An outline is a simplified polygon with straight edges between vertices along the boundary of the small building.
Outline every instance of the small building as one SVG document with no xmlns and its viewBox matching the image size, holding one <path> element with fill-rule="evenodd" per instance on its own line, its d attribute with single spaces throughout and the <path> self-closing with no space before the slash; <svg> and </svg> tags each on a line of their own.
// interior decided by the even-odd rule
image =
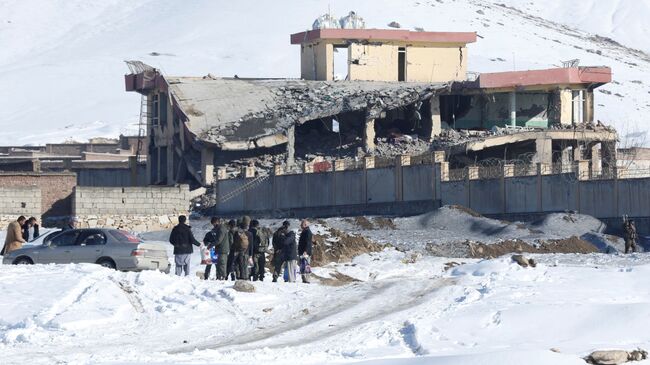
<svg viewBox="0 0 650 365">
<path fill-rule="evenodd" d="M 305 80 L 321 80 L 330 81 L 337 78 L 345 80 L 427 82 L 462 81 L 466 79 L 467 67 L 467 44 L 476 42 L 476 32 L 416 32 L 405 30 L 371 29 L 316 29 L 291 35 L 291 43 L 301 45 L 301 78 Z"/>
</svg>

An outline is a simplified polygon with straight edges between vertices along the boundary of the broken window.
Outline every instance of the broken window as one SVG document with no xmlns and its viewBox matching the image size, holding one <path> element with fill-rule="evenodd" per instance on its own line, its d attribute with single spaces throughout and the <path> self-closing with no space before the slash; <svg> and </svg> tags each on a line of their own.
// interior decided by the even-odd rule
<svg viewBox="0 0 650 365">
<path fill-rule="evenodd" d="M 333 64 L 333 80 L 349 80 L 349 47 L 346 45 L 335 45 L 333 51 L 334 49 Z"/>
<path fill-rule="evenodd" d="M 398 50 L 398 81 L 406 81 L 406 51 L 405 47 L 399 47 Z"/>
<path fill-rule="evenodd" d="M 480 128 L 482 127 L 480 109 L 478 108 L 474 109 L 473 96 L 469 95 L 444 95 L 440 97 L 440 102 L 441 120 L 453 128 L 458 129 L 469 129 Z"/>
<path fill-rule="evenodd" d="M 159 124 L 159 95 L 157 94 L 153 94 L 152 101 L 152 118 L 151 118 L 153 127 L 154 126 L 158 126 Z"/>
<path fill-rule="evenodd" d="M 167 125 L 167 106 L 168 100 L 166 94 L 162 93 L 161 96 L 158 101 L 159 107 L 159 112 L 158 114 L 159 118 L 159 123 L 162 129 L 164 130 Z"/>
</svg>

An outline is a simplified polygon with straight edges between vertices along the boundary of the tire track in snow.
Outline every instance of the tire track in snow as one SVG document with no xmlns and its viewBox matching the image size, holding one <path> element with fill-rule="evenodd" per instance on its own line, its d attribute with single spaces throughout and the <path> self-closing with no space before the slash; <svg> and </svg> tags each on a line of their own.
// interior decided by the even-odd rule
<svg viewBox="0 0 650 365">
<path fill-rule="evenodd" d="M 265 329 L 258 330 L 248 336 L 240 337 L 236 340 L 229 340 L 182 347 L 167 352 L 171 354 L 183 353 L 198 350 L 219 349 L 241 351 L 263 348 L 275 348 L 288 347 L 308 344 L 351 329 L 364 323 L 373 321 L 389 315 L 402 312 L 426 302 L 431 296 L 436 295 L 440 288 L 455 284 L 453 279 L 441 278 L 430 281 L 426 286 L 407 293 L 400 292 L 394 297 L 402 297 L 406 299 L 386 302 L 386 297 L 382 295 L 393 288 L 403 289 L 402 280 L 383 283 L 379 287 L 352 301 L 337 302 L 335 306 L 311 315 L 296 319 L 290 323 Z M 337 324 L 333 326 L 328 320 L 333 317 L 343 317 L 336 318 Z M 338 310 L 341 306 L 345 309 Z"/>
</svg>

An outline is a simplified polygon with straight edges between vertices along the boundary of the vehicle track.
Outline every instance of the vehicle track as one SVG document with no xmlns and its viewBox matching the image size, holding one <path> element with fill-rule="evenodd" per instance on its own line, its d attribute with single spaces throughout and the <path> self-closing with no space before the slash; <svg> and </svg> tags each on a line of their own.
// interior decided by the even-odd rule
<svg viewBox="0 0 650 365">
<path fill-rule="evenodd" d="M 303 317 L 282 325 L 257 330 L 250 335 L 242 337 L 238 335 L 236 340 L 229 339 L 199 344 L 172 349 L 167 353 L 174 354 L 183 353 L 198 350 L 209 350 L 213 349 L 242 351 L 265 347 L 266 348 L 276 348 L 303 345 L 349 330 L 364 323 L 376 320 L 391 314 L 399 313 L 424 303 L 437 293 L 438 289 L 455 284 L 452 279 L 439 278 L 426 282 L 425 286 L 408 293 L 399 292 L 400 296 L 405 299 L 386 302 L 386 298 L 383 294 L 403 283 L 403 279 L 383 283 L 361 297 L 343 302 L 338 302 L 336 306 L 331 306 L 314 314 Z M 336 319 L 337 323 L 333 324 L 328 320 L 335 316 L 342 317 Z"/>
</svg>

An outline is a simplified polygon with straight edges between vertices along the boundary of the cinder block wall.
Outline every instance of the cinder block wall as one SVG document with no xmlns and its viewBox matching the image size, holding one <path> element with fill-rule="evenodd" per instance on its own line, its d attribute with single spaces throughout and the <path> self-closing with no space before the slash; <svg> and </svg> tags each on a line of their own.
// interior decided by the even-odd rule
<svg viewBox="0 0 650 365">
<path fill-rule="evenodd" d="M 149 231 L 169 228 L 176 224 L 178 215 L 188 213 L 190 202 L 189 185 L 181 185 L 177 187 L 125 187 L 121 188 L 107 187 L 76 187 L 74 191 L 73 206 L 73 212 L 80 220 L 81 227 L 104 227 L 125 229 L 135 231 Z"/>
<path fill-rule="evenodd" d="M 27 217 L 35 216 L 40 219 L 41 213 L 41 189 L 36 186 L 26 186 L 22 187 L 0 187 L 0 224 L 3 229 L 10 222 L 16 220 L 18 216 L 23 215 Z"/>
<path fill-rule="evenodd" d="M 41 205 L 38 210 L 31 212 L 34 216 L 38 217 L 42 215 L 43 219 L 62 216 L 68 216 L 73 213 L 71 203 L 73 190 L 76 183 L 76 174 L 72 173 L 13 173 L 0 173 L 0 189 L 26 187 L 35 187 L 39 188 L 38 193 Z"/>
</svg>

